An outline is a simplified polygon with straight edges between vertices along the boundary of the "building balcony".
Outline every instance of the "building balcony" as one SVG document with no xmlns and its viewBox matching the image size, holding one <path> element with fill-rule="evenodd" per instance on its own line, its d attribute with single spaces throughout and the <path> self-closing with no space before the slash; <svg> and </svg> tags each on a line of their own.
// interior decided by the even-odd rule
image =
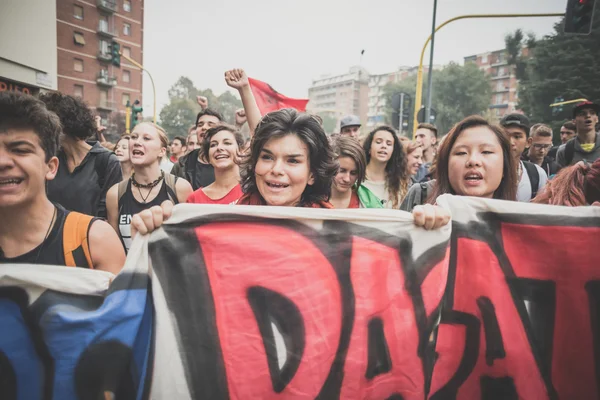
<svg viewBox="0 0 600 400">
<path fill-rule="evenodd" d="M 491 109 L 497 109 L 508 108 L 509 106 L 509 104 L 507 103 L 503 103 L 501 104 L 493 104 L 488 107 Z"/>
<path fill-rule="evenodd" d="M 490 65 L 493 67 L 503 66 L 508 65 L 507 61 L 505 60 L 498 60 L 494 62 Z"/>
<path fill-rule="evenodd" d="M 504 87 L 506 88 L 502 88 L 500 89 L 496 88 L 492 90 L 492 93 L 505 93 L 510 91 L 510 88 L 508 87 Z"/>
<path fill-rule="evenodd" d="M 114 38 L 118 36 L 116 31 L 111 29 L 107 26 L 104 24 L 99 24 L 97 30 L 98 35 L 109 38 Z"/>
<path fill-rule="evenodd" d="M 118 6 L 116 1 L 112 0 L 97 0 L 97 7 L 102 10 L 111 13 L 117 12 L 118 10 Z"/>
<path fill-rule="evenodd" d="M 100 100 L 97 106 L 97 109 L 111 112 L 116 110 L 116 103 L 114 102 L 104 100 Z"/>
<path fill-rule="evenodd" d="M 108 62 L 112 61 L 112 56 L 110 53 L 102 51 L 99 51 L 97 54 L 97 58 L 101 61 Z"/>
<path fill-rule="evenodd" d="M 117 78 L 113 76 L 109 76 L 108 74 L 102 73 L 98 73 L 96 81 L 99 86 L 109 87 L 113 87 L 117 85 Z"/>
<path fill-rule="evenodd" d="M 511 75 L 507 74 L 503 74 L 505 75 L 493 76 L 491 76 L 490 79 L 493 80 L 507 79 L 511 78 Z"/>
</svg>

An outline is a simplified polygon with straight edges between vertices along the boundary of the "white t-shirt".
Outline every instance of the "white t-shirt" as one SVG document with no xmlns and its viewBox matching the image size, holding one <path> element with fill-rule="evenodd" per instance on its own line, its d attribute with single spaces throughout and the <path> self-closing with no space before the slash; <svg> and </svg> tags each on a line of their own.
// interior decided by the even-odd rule
<svg viewBox="0 0 600 400">
<path fill-rule="evenodd" d="M 532 193 L 530 180 L 526 169 L 524 166 L 522 161 L 520 161 L 521 164 L 522 174 L 521 178 L 519 182 L 517 193 L 517 201 L 524 202 L 529 202 L 532 198 Z M 548 179 L 546 172 L 538 165 L 534 164 L 537 169 L 539 176 L 538 195 L 546 184 Z"/>
<path fill-rule="evenodd" d="M 392 209 L 392 202 L 389 198 L 389 193 L 386 187 L 386 181 L 373 181 L 366 179 L 368 180 L 363 181 L 362 185 L 368 189 L 376 196 L 380 199 L 382 204 L 384 208 Z M 399 193 L 398 198 L 398 204 L 397 209 L 402 202 L 402 198 Z"/>
</svg>

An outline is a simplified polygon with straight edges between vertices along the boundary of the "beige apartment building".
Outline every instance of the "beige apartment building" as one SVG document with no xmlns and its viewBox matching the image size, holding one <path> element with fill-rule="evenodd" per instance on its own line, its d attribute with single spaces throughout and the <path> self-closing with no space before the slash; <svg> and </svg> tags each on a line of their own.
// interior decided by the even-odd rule
<svg viewBox="0 0 600 400">
<path fill-rule="evenodd" d="M 369 72 L 362 67 L 356 66 L 351 68 L 347 73 L 333 76 L 324 76 L 312 81 L 312 85 L 309 89 L 309 101 L 307 109 L 311 113 L 331 116 L 339 120 L 344 116 L 352 114 L 358 116 L 364 125 L 367 120 L 369 85 Z"/>
</svg>

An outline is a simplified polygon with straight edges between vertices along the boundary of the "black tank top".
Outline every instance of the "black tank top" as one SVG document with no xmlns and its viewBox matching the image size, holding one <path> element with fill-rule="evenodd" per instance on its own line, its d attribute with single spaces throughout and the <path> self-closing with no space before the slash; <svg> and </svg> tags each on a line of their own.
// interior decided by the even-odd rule
<svg viewBox="0 0 600 400">
<path fill-rule="evenodd" d="M 29 252 L 13 258 L 8 258 L 4 256 L 4 252 L 0 249 L 0 263 L 27 263 L 53 265 L 66 265 L 63 247 L 63 234 L 65 219 L 69 212 L 60 205 L 55 203 L 56 211 L 56 220 L 53 227 L 45 241 Z"/>
<path fill-rule="evenodd" d="M 167 186 L 164 180 L 160 183 L 161 187 L 155 198 L 146 203 L 142 203 L 136 200 L 133 195 L 131 177 L 128 182 L 126 190 L 119 202 L 119 212 L 118 217 L 119 231 L 119 235 L 127 251 L 129 250 L 132 241 L 131 236 L 131 220 L 132 216 L 144 210 L 156 205 L 160 205 L 166 200 L 170 200 L 167 190 Z"/>
</svg>

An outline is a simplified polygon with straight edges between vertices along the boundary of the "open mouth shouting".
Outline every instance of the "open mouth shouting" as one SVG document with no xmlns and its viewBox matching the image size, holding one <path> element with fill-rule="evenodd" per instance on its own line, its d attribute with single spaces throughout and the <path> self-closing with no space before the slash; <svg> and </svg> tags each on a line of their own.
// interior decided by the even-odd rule
<svg viewBox="0 0 600 400">
<path fill-rule="evenodd" d="M 483 177 L 481 173 L 476 171 L 474 171 L 466 174 L 464 177 L 465 182 L 467 186 L 477 186 L 483 181 Z"/>
<path fill-rule="evenodd" d="M 131 155 L 132 153 L 132 157 L 143 157 L 145 153 L 142 151 L 138 149 L 133 149 Z"/>
</svg>

